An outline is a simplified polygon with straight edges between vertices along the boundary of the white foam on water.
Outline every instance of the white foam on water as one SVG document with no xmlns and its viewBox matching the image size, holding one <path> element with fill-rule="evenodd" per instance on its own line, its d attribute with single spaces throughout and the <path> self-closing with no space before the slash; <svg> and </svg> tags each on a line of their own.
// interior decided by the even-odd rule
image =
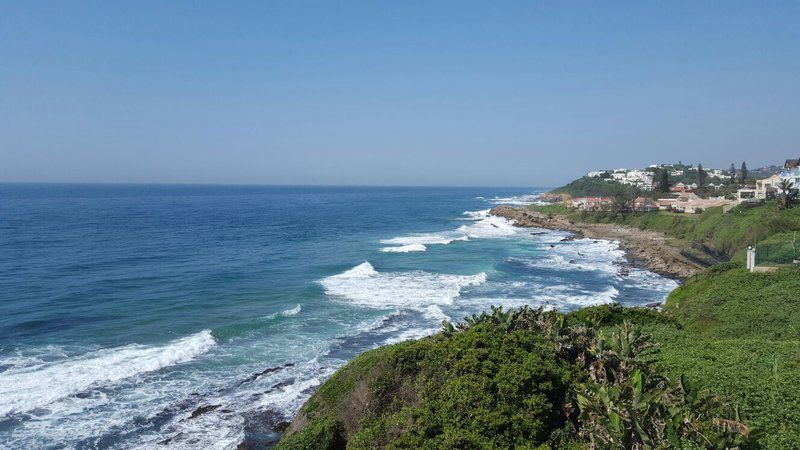
<svg viewBox="0 0 800 450">
<path fill-rule="evenodd" d="M 489 216 L 490 209 L 484 209 L 486 210 L 472 211 L 465 211 L 461 214 L 466 217 L 459 218 L 459 220 L 480 220 Z"/>
<path fill-rule="evenodd" d="M 625 253 L 619 247 L 618 242 L 614 241 L 583 239 L 573 241 L 554 243 L 552 247 L 545 247 L 546 253 L 542 257 L 530 258 L 511 257 L 510 260 L 519 262 L 533 268 L 556 270 L 571 272 L 579 271 L 590 272 L 602 272 L 612 275 L 616 275 L 620 272 L 621 264 L 625 262 Z"/>
<path fill-rule="evenodd" d="M 97 351 L 62 361 L 13 369 L 0 373 L 0 417 L 15 413 L 20 413 L 46 407 L 52 403 L 93 387 L 105 385 L 129 378 L 144 373 L 156 371 L 164 368 L 189 361 L 205 353 L 217 344 L 209 329 L 174 341 L 163 346 L 148 346 L 133 344 L 121 347 Z"/>
<path fill-rule="evenodd" d="M 509 220 L 501 217 L 488 215 L 470 225 L 464 225 L 455 230 L 470 238 L 492 238 L 512 236 L 518 233 L 519 229 Z"/>
<path fill-rule="evenodd" d="M 398 246 L 385 247 L 381 249 L 381 252 L 408 253 L 409 252 L 423 252 L 427 250 L 426 246 L 420 243 L 415 243 L 411 244 Z"/>
<path fill-rule="evenodd" d="M 185 449 L 207 448 L 222 449 L 236 448 L 245 437 L 245 417 L 251 415 L 258 416 L 267 412 L 274 418 L 288 420 L 295 415 L 304 402 L 311 396 L 312 390 L 320 385 L 346 362 L 339 360 L 330 360 L 324 365 L 314 359 L 291 366 L 285 366 L 279 370 L 267 373 L 239 386 L 234 390 L 218 395 L 205 396 L 199 405 L 213 405 L 217 408 L 191 419 L 194 407 L 185 410 L 157 432 L 139 436 L 134 448 L 152 448 L 165 439 L 169 439 L 168 448 Z M 268 427 L 270 423 L 263 423 L 264 429 Z"/>
<path fill-rule="evenodd" d="M 595 306 L 613 303 L 619 295 L 618 289 L 613 286 L 608 286 L 605 290 L 597 292 L 574 290 L 567 286 L 551 286 L 532 296 L 532 300 L 548 305 L 552 305 L 557 309 L 572 309 L 589 306 Z"/>
<path fill-rule="evenodd" d="M 593 306 L 613 303 L 619 295 L 618 289 L 610 285 L 599 291 L 583 290 L 570 285 L 543 285 L 535 283 L 529 283 L 524 287 L 517 285 L 511 296 L 489 297 L 473 297 L 460 300 L 458 305 L 466 314 L 478 313 L 486 311 L 492 306 L 502 306 L 507 309 L 528 306 L 535 308 L 541 307 L 546 310 L 553 309 L 564 311 L 572 310 L 580 307 Z"/>
<path fill-rule="evenodd" d="M 329 296 L 357 305 L 376 308 L 404 308 L 421 309 L 433 305 L 450 305 L 460 294 L 463 289 L 485 283 L 487 278 L 485 272 L 474 275 L 451 275 L 420 271 L 380 273 L 369 262 L 365 262 L 340 274 L 319 280 Z"/>
<path fill-rule="evenodd" d="M 426 245 L 444 245 L 449 244 L 455 241 L 463 241 L 468 240 L 468 237 L 462 234 L 451 232 L 443 232 L 439 233 L 419 233 L 406 236 L 397 237 L 379 241 L 383 244 L 397 246 Z"/>
<path fill-rule="evenodd" d="M 673 290 L 679 286 L 678 282 L 674 280 L 646 270 L 636 268 L 636 269 L 631 270 L 628 276 L 624 278 L 625 283 L 632 287 L 654 291 L 663 292 L 665 297 Z"/>
<path fill-rule="evenodd" d="M 426 245 L 445 245 L 459 241 L 468 241 L 472 238 L 478 239 L 506 237 L 520 233 L 510 220 L 496 216 L 489 215 L 489 209 L 477 211 L 465 211 L 461 220 L 474 221 L 469 225 L 464 225 L 454 230 L 429 233 L 416 233 L 379 241 L 383 244 L 393 246 L 381 248 L 382 252 L 391 252 L 424 251 Z"/>
<path fill-rule="evenodd" d="M 301 312 L 302 308 L 300 304 L 297 304 L 295 307 L 284 311 L 279 314 L 284 317 L 288 317 L 295 316 Z"/>
<path fill-rule="evenodd" d="M 508 297 L 473 297 L 462 301 L 460 306 L 464 307 L 466 315 L 485 311 L 489 311 L 491 306 L 501 306 L 506 310 L 527 306 L 535 308 L 541 307 L 546 310 L 555 309 L 555 305 L 543 300 L 538 300 L 533 298 L 517 297 L 510 298 Z"/>
<path fill-rule="evenodd" d="M 524 206 L 539 203 L 540 194 L 528 194 L 524 195 L 505 197 L 495 197 L 488 200 L 491 203 L 497 205 L 503 205 Z"/>
</svg>

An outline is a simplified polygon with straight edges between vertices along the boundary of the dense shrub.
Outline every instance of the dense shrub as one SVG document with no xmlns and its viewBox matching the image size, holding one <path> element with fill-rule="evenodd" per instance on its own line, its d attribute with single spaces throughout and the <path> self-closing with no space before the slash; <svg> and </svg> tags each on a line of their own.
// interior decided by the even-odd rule
<svg viewBox="0 0 800 450">
<path fill-rule="evenodd" d="M 365 353 L 340 371 L 305 405 L 281 442 L 281 448 L 333 448 L 346 442 L 348 448 L 536 448 L 561 448 L 579 446 L 634 448 L 642 446 L 701 445 L 709 440 L 730 446 L 746 441 L 747 428 L 743 423 L 723 413 L 723 404 L 704 391 L 686 389 L 655 373 L 639 353 L 653 345 L 629 322 L 609 328 L 578 323 L 570 326 L 565 315 L 526 308 L 507 312 L 495 307 L 492 312 L 474 316 L 457 325 L 443 323 L 443 331 L 434 336 Z M 671 321 L 653 320 L 652 313 L 613 306 L 594 310 L 608 324 L 617 322 L 610 315 L 624 314 L 663 326 Z"/>
</svg>

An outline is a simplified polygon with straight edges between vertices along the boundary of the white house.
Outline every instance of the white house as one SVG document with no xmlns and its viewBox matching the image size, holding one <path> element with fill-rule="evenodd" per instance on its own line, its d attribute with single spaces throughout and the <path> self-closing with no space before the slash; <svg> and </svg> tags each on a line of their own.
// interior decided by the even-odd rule
<svg viewBox="0 0 800 450">
<path fill-rule="evenodd" d="M 780 179 L 788 179 L 794 184 L 794 189 L 791 189 L 795 192 L 799 192 L 797 191 L 800 190 L 800 159 L 787 159 L 784 165 L 784 169 L 780 175 Z M 779 180 L 772 185 L 777 189 L 780 182 Z"/>
</svg>

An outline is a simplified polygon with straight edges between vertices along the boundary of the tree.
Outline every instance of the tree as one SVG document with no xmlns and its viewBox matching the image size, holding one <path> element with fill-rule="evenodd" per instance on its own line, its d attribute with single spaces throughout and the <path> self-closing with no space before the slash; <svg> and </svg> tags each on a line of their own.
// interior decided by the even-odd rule
<svg viewBox="0 0 800 450">
<path fill-rule="evenodd" d="M 744 184 L 745 183 L 747 179 L 748 173 L 746 162 L 742 162 L 741 168 L 740 171 L 740 179 L 742 184 Z"/>
<path fill-rule="evenodd" d="M 705 186 L 707 179 L 707 175 L 702 166 L 702 164 L 698 164 L 697 177 L 697 183 L 698 187 L 702 187 Z"/>
<path fill-rule="evenodd" d="M 729 184 L 735 184 L 736 173 L 736 169 L 734 163 L 731 163 L 729 171 L 730 178 L 729 182 L 731 183 Z"/>
<path fill-rule="evenodd" d="M 637 198 L 640 193 L 638 189 L 624 185 L 620 185 L 618 186 L 614 186 L 610 192 L 610 196 L 612 200 L 612 212 L 624 212 L 633 209 L 636 197 Z"/>
<path fill-rule="evenodd" d="M 794 187 L 794 183 L 790 179 L 786 178 L 781 178 L 777 188 L 782 192 L 781 200 L 782 206 L 787 209 L 789 208 L 792 198 L 794 195 L 793 191 Z"/>
<path fill-rule="evenodd" d="M 663 167 L 659 174 L 660 177 L 658 185 L 660 192 L 665 193 L 669 192 L 670 185 L 669 180 L 669 173 L 667 169 Z"/>
</svg>

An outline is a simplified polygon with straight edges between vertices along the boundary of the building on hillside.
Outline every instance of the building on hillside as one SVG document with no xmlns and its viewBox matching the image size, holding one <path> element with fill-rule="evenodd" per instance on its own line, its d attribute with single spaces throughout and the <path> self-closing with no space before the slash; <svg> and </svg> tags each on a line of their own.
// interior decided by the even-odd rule
<svg viewBox="0 0 800 450">
<path fill-rule="evenodd" d="M 797 193 L 800 189 L 800 158 L 796 159 L 787 159 L 785 162 L 784 167 L 779 177 L 782 179 L 787 179 L 793 183 L 794 187 L 791 192 Z M 774 186 L 777 190 L 779 181 Z"/>
<path fill-rule="evenodd" d="M 751 186 L 746 186 L 737 190 L 737 202 L 756 201 L 756 190 L 754 186 L 750 187 Z"/>
<path fill-rule="evenodd" d="M 689 185 L 687 185 L 681 182 L 680 182 L 670 188 L 670 191 L 676 193 L 683 193 L 692 192 L 693 188 Z"/>
<path fill-rule="evenodd" d="M 774 198 L 778 189 L 776 187 L 780 182 L 780 176 L 774 174 L 774 176 L 756 181 L 754 185 L 747 185 L 737 190 L 737 202 L 755 202 L 767 200 Z"/>
<path fill-rule="evenodd" d="M 693 193 L 681 193 L 678 198 L 662 198 L 657 200 L 658 209 L 660 210 L 691 214 L 695 214 L 700 213 L 710 208 L 722 206 L 724 207 L 737 203 L 733 200 L 728 200 L 723 197 L 717 197 L 705 199 L 701 198 Z"/>
<path fill-rule="evenodd" d="M 723 207 L 734 203 L 734 201 L 725 199 L 724 197 L 715 197 L 717 198 L 700 199 L 689 201 L 683 207 L 683 212 L 690 214 L 696 214 L 701 213 L 710 208 L 718 207 L 722 206 Z"/>
<path fill-rule="evenodd" d="M 773 175 L 773 176 L 763 179 L 756 181 L 755 190 L 756 188 L 756 198 L 765 200 L 774 198 L 776 194 L 778 186 L 780 182 L 780 175 Z"/>
<path fill-rule="evenodd" d="M 612 203 L 612 199 L 608 197 L 577 197 L 572 199 L 571 206 L 587 211 L 596 211 L 608 206 Z"/>
<path fill-rule="evenodd" d="M 659 209 L 659 205 L 652 198 L 646 197 L 637 197 L 634 201 L 633 209 L 636 211 L 646 212 L 647 211 L 654 211 Z"/>
</svg>

